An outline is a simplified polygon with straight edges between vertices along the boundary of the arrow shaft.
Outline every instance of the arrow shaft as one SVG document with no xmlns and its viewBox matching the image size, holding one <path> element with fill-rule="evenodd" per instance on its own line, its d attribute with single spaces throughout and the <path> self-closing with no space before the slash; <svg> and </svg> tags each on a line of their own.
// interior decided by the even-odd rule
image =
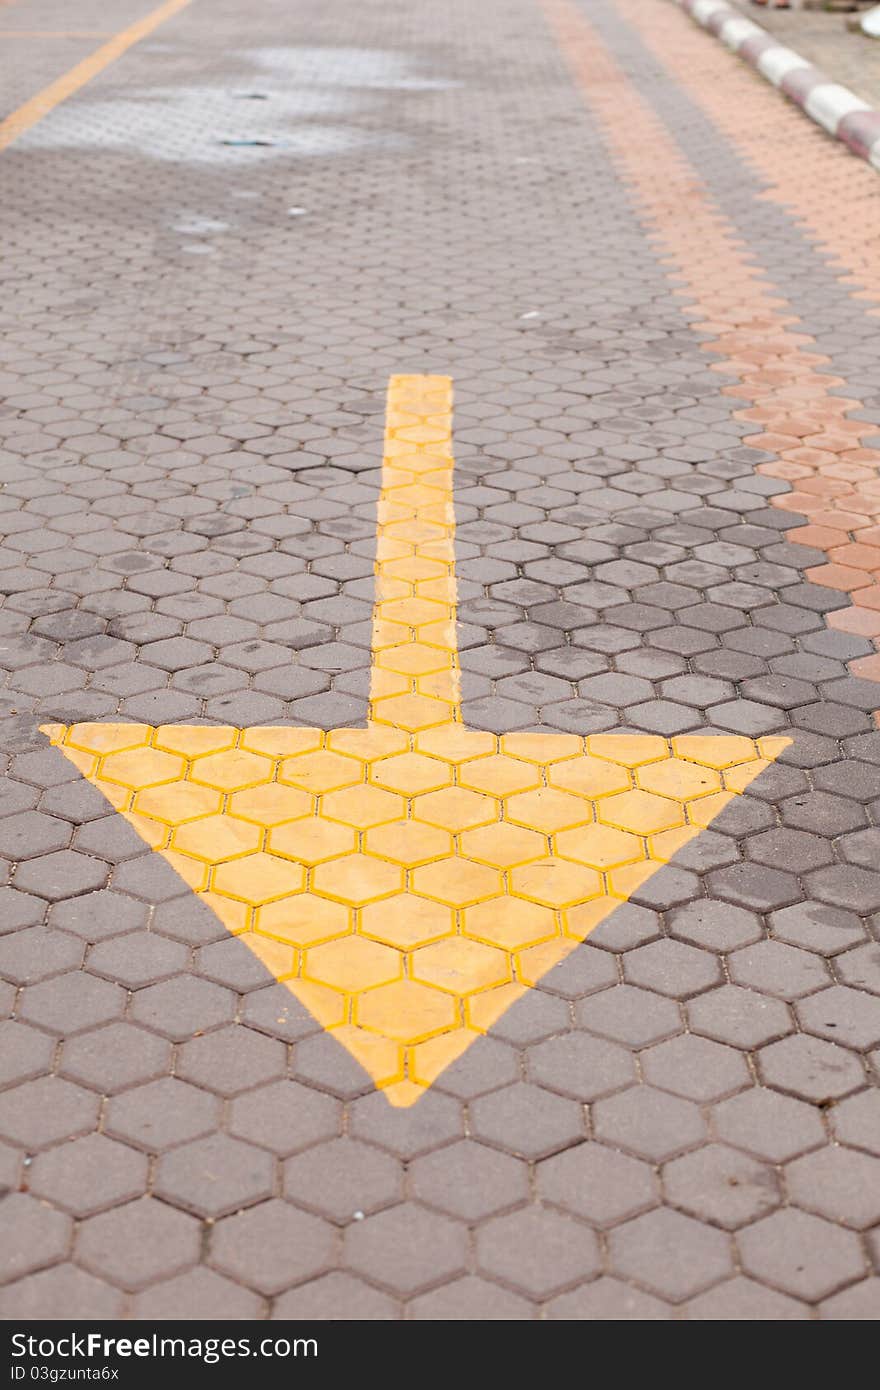
<svg viewBox="0 0 880 1390">
<path fill-rule="evenodd" d="M 382 484 L 377 516 L 376 593 L 373 618 L 370 721 L 411 731 L 460 721 L 460 679 L 456 635 L 455 522 L 453 499 L 452 381 L 445 376 L 392 376 L 388 386 Z"/>
</svg>

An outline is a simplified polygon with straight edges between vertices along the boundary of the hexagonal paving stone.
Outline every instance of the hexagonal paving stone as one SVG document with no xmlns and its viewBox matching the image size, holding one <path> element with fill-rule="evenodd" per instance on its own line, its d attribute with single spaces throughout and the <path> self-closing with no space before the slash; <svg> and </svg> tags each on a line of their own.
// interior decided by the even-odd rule
<svg viewBox="0 0 880 1390">
<path fill-rule="evenodd" d="M 89 950 L 88 970 L 132 990 L 136 990 L 169 977 L 186 968 L 190 954 L 184 945 L 154 933 L 142 931 L 98 943 Z"/>
<path fill-rule="evenodd" d="M 180 1048 L 176 1072 L 182 1078 L 226 1096 L 234 1095 L 283 1076 L 287 1065 L 286 1050 L 284 1044 L 240 1025 L 234 1024 L 188 1041 Z"/>
<path fill-rule="evenodd" d="M 210 1132 L 220 1123 L 220 1099 L 173 1077 L 165 1077 L 145 1085 L 131 1088 L 112 1098 L 106 1105 L 105 1131 L 154 1154 Z"/>
<path fill-rule="evenodd" d="M 880 998 L 874 997 L 861 990 L 835 985 L 799 1002 L 797 1013 L 803 1028 L 809 1033 L 856 1048 L 867 1050 L 880 1043 Z"/>
<path fill-rule="evenodd" d="M 274 1163 L 267 1151 L 222 1134 L 212 1134 L 177 1147 L 163 1154 L 157 1164 L 153 1188 L 156 1196 L 203 1217 L 215 1219 L 269 1197 L 273 1191 Z"/>
<path fill-rule="evenodd" d="M 146 1196 L 87 1219 L 79 1228 L 76 1244 L 76 1259 L 89 1271 L 129 1291 L 135 1291 L 162 1278 L 166 1278 L 198 1262 L 200 1251 L 200 1224 L 195 1218 L 175 1210 L 152 1197 Z"/>
<path fill-rule="evenodd" d="M 842 1100 L 830 1110 L 829 1115 L 835 1135 L 843 1143 L 880 1156 L 880 1090 L 870 1088 Z"/>
<path fill-rule="evenodd" d="M 597 1274 L 602 1266 L 598 1243 L 592 1231 L 571 1217 L 546 1209 L 531 1207 L 489 1221 L 479 1227 L 477 1235 L 477 1262 L 480 1270 L 491 1277 L 497 1278 L 528 1296 L 541 1298 L 550 1296 L 579 1281 Z"/>
<path fill-rule="evenodd" d="M 75 851 L 62 849 L 57 852 L 30 859 L 20 865 L 16 878 L 16 885 L 25 891 L 31 891 L 53 902 L 69 897 L 88 893 L 105 885 L 109 874 L 109 866 L 104 861 Z"/>
<path fill-rule="evenodd" d="M 850 1052 L 832 1043 L 801 1034 L 768 1045 L 758 1054 L 760 1071 L 768 1084 L 815 1103 L 843 1097 L 864 1085 L 864 1073 L 857 1058 Z"/>
<path fill-rule="evenodd" d="M 30 1189 L 36 1195 L 66 1209 L 76 1217 L 84 1217 L 143 1195 L 147 1189 L 148 1163 L 144 1156 L 99 1134 L 92 1134 L 69 1143 L 57 1146 L 37 1156 L 30 1171 Z"/>
<path fill-rule="evenodd" d="M 674 1315 L 671 1305 L 620 1280 L 605 1276 L 582 1285 L 543 1304 L 544 1316 L 549 1319 L 574 1321 L 645 1320 L 668 1320 Z"/>
<path fill-rule="evenodd" d="M 421 1096 L 417 1104 L 406 1108 L 396 1108 L 389 1105 L 384 1095 L 371 1087 L 369 1093 L 357 1099 L 350 1108 L 350 1132 L 355 1136 L 389 1150 L 405 1160 L 410 1160 L 462 1135 L 464 1126 L 461 1106 L 454 1100 L 431 1089 Z"/>
<path fill-rule="evenodd" d="M 857 1235 L 820 1218 L 789 1208 L 775 1212 L 743 1230 L 738 1239 L 743 1268 L 746 1273 L 788 1294 L 813 1301 L 827 1296 L 865 1272 L 864 1258 Z"/>
<path fill-rule="evenodd" d="M 116 1022 L 81 1033 L 63 1042 L 59 1070 L 64 1075 L 106 1095 L 114 1094 L 167 1073 L 170 1067 L 171 1047 L 166 1040 L 126 1022 Z"/>
<path fill-rule="evenodd" d="M 733 953 L 729 958 L 728 963 L 731 979 L 736 983 L 785 1000 L 792 1001 L 819 990 L 829 983 L 830 978 L 824 961 L 812 954 L 777 941 L 766 940 Z"/>
<path fill-rule="evenodd" d="M 54 1039 L 22 1023 L 9 1019 L 0 1020 L 0 1087 L 19 1081 L 24 1081 L 48 1072 L 51 1067 L 55 1044 Z"/>
<path fill-rule="evenodd" d="M 126 1003 L 125 991 L 117 986 L 79 971 L 72 971 L 23 989 L 19 1009 L 19 1017 L 51 1032 L 68 1036 L 121 1016 Z"/>
<path fill-rule="evenodd" d="M 788 1007 L 780 1000 L 728 984 L 699 996 L 688 1002 L 687 1009 L 690 1025 L 694 1032 L 746 1050 L 750 1050 L 794 1031 L 794 1023 Z"/>
<path fill-rule="evenodd" d="M 598 1139 L 655 1162 L 662 1162 L 693 1147 L 705 1138 L 705 1123 L 697 1106 L 692 1102 L 645 1085 L 635 1085 L 627 1090 L 597 1102 L 592 1111 L 593 1131 Z"/>
<path fill-rule="evenodd" d="M 632 985 L 620 985 L 591 996 L 579 1003 L 575 1009 L 577 1023 L 589 1032 L 638 1048 L 674 1035 L 683 1031 L 682 1017 L 676 1002 Z"/>
<path fill-rule="evenodd" d="M 760 920 L 756 915 L 729 903 L 697 899 L 675 910 L 669 917 L 669 927 L 673 936 L 689 944 L 710 950 L 726 952 L 751 944 L 761 938 Z"/>
<path fill-rule="evenodd" d="M 471 1123 L 474 1136 L 514 1155 L 530 1159 L 540 1158 L 577 1142 L 584 1137 L 583 1117 L 581 1109 L 575 1102 L 555 1095 L 537 1086 L 519 1082 L 481 1097 L 471 1105 Z"/>
<path fill-rule="evenodd" d="M 841 908 L 814 901 L 804 901 L 771 914 L 770 923 L 775 938 L 793 945 L 831 956 L 855 944 L 864 940 L 864 930 L 856 915 Z"/>
<path fill-rule="evenodd" d="M 70 1217 L 49 1207 L 35 1197 L 18 1191 L 3 1198 L 3 1221 L 4 1235 L 0 1260 L 0 1273 L 4 1282 L 18 1278 L 65 1258 L 69 1251 L 73 1226 Z"/>
<path fill-rule="evenodd" d="M 62 1307 L 70 1321 L 107 1320 L 121 1319 L 124 1309 L 124 1296 L 122 1292 L 69 1263 L 65 1262 L 20 1279 L 0 1290 L 0 1316 L 6 1320 L 53 1320 Z"/>
<path fill-rule="evenodd" d="M 237 1096 L 230 1102 L 228 1124 L 230 1133 L 266 1148 L 280 1156 L 284 1157 L 336 1136 L 341 1129 L 342 1117 L 341 1106 L 335 1098 L 289 1080 L 279 1080 Z"/>
<path fill-rule="evenodd" d="M 417 1159 L 410 1167 L 411 1190 L 414 1196 L 428 1205 L 469 1222 L 475 1222 L 523 1202 L 528 1198 L 528 1170 L 523 1162 L 488 1148 L 468 1138 Z"/>
<path fill-rule="evenodd" d="M 53 1076 L 48 1076 L 23 1083 L 0 1093 L 0 1136 L 18 1144 L 31 1153 L 62 1140 L 90 1132 L 96 1124 L 100 1103 L 99 1097 L 81 1087 Z"/>
<path fill-rule="evenodd" d="M 351 1320 L 393 1320 L 401 1317 L 401 1307 L 395 1300 L 350 1274 L 334 1272 L 308 1282 L 290 1290 L 274 1300 L 273 1319 L 281 1321 L 294 1320 L 337 1320 L 342 1309 Z"/>
<path fill-rule="evenodd" d="M 538 1192 L 542 1199 L 569 1211 L 600 1227 L 611 1226 L 659 1203 L 659 1190 L 653 1172 L 647 1164 L 599 1144 L 587 1142 L 544 1160 L 537 1167 Z"/>
<path fill-rule="evenodd" d="M 147 906 L 121 891 L 102 890 L 53 903 L 49 913 L 49 924 L 73 933 L 85 941 L 95 942 L 132 932 L 143 926 L 147 916 Z M 121 887 L 119 882 L 124 865 L 114 872 L 114 885 Z"/>
<path fill-rule="evenodd" d="M 644 1214 L 615 1228 L 609 1234 L 610 1261 L 613 1271 L 674 1302 L 683 1301 L 733 1272 L 732 1248 L 728 1237 L 720 1231 L 666 1207 Z"/>
<path fill-rule="evenodd" d="M 181 974 L 161 983 L 140 990 L 135 994 L 130 1010 L 132 1018 L 175 1042 L 184 1042 L 195 1034 L 214 1028 L 232 1018 L 236 1000 L 229 991 L 194 976 Z"/>
<path fill-rule="evenodd" d="M 346 1261 L 356 1272 L 402 1296 L 413 1295 L 428 1286 L 465 1273 L 467 1262 L 467 1234 L 464 1225 L 414 1204 L 408 1203 L 390 1208 L 349 1226 L 345 1234 Z"/>
<path fill-rule="evenodd" d="M 732 1230 L 766 1214 L 780 1204 L 782 1196 L 774 1170 L 741 1152 L 723 1145 L 710 1144 L 665 1165 L 663 1173 L 664 1189 L 669 1199 L 676 1207 L 697 1218 Z"/>
<path fill-rule="evenodd" d="M 682 1035 L 646 1049 L 640 1057 L 644 1078 L 652 1085 L 696 1101 L 709 1102 L 718 1100 L 752 1084 L 751 1077 L 741 1054 L 719 1043 L 691 1035 Z"/>
<path fill-rule="evenodd" d="M 729 1143 L 774 1163 L 778 1163 L 814 1148 L 827 1141 L 819 1113 L 815 1107 L 794 1098 L 757 1086 L 723 1102 L 713 1110 L 713 1127 L 719 1137 Z"/>
<path fill-rule="evenodd" d="M 786 1181 L 792 1202 L 803 1209 L 858 1230 L 863 1230 L 880 1222 L 880 1159 L 833 1145 L 797 1159 L 786 1167 Z"/>
<path fill-rule="evenodd" d="M 635 1081 L 635 1066 L 632 1053 L 614 1043 L 573 1032 L 546 1040 L 530 1048 L 527 1054 L 528 1077 L 539 1085 L 584 1102 L 589 1102 L 623 1088 Z"/>
<path fill-rule="evenodd" d="M 134 1296 L 131 1301 L 132 1317 L 138 1320 L 236 1321 L 255 1320 L 263 1315 L 264 1301 L 252 1292 L 204 1267 L 199 1267 L 153 1285 Z"/>
<path fill-rule="evenodd" d="M 688 1302 L 681 1311 L 687 1320 L 749 1320 L 803 1320 L 811 1317 L 809 1305 L 791 1298 L 754 1281 L 740 1276 L 725 1281 Z"/>
<path fill-rule="evenodd" d="M 210 1265 L 218 1271 L 266 1296 L 274 1296 L 292 1285 L 320 1274 L 335 1262 L 336 1244 L 332 1227 L 325 1222 L 280 1200 L 272 1200 L 220 1220 L 212 1231 L 208 1257 Z"/>
<path fill-rule="evenodd" d="M 663 940 L 653 942 L 626 953 L 623 964 L 625 980 L 630 983 L 672 998 L 685 998 L 721 982 L 720 966 L 716 957 L 708 952 L 674 940 Z"/>
<path fill-rule="evenodd" d="M 342 1225 L 394 1203 L 401 1198 L 403 1171 L 401 1163 L 388 1154 L 348 1137 L 340 1137 L 313 1146 L 287 1161 L 284 1167 L 284 1194 L 292 1202 Z"/>
<path fill-rule="evenodd" d="M 0 971 L 5 979 L 17 985 L 31 984 L 77 968 L 81 963 L 84 949 L 82 943 L 70 934 L 36 925 L 29 930 L 15 932 L 0 939 Z"/>
</svg>

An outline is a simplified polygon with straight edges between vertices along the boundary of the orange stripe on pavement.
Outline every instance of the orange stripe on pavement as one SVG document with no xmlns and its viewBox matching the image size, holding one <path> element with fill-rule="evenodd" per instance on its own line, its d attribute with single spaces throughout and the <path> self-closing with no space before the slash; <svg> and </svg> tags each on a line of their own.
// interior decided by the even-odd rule
<svg viewBox="0 0 880 1390">
<path fill-rule="evenodd" d="M 847 418 L 862 401 L 830 394 L 845 381 L 820 371 L 830 360 L 815 351 L 815 339 L 803 331 L 798 317 L 751 257 L 739 232 L 715 204 L 699 176 L 662 121 L 615 62 L 596 31 L 570 0 L 542 0 L 544 9 L 586 102 L 603 126 L 608 147 L 651 222 L 660 257 L 688 305 L 703 317 L 691 325 L 716 359 L 711 368 L 738 381 L 719 387 L 719 392 L 748 402 L 733 415 L 756 427 L 742 442 L 776 455 L 772 461 L 758 465 L 758 473 L 791 481 L 794 490 L 769 500 L 776 506 L 808 516 L 809 525 L 788 531 L 786 538 L 827 550 L 832 563 L 805 571 L 807 579 L 848 593 L 853 603 L 825 615 L 829 627 L 872 638 L 880 646 L 880 581 L 871 568 L 880 536 L 880 471 L 877 453 L 861 446 L 863 437 L 876 433 L 877 426 Z M 854 675 L 875 676 L 872 656 L 852 663 Z M 849 160 L 847 167 L 858 176 L 877 176 Z"/>
<path fill-rule="evenodd" d="M 192 0 L 167 0 L 143 18 L 117 34 L 86 58 L 21 106 L 0 123 L 0 151 L 5 149 L 42 119 L 58 105 L 85 85 L 134 45 L 155 31 L 160 25 L 190 4 Z"/>
</svg>

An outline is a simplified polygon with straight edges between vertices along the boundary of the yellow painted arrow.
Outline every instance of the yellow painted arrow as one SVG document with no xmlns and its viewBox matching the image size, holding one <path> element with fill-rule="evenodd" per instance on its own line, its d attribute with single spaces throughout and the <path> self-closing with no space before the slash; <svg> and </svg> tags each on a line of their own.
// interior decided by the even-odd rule
<svg viewBox="0 0 880 1390">
<path fill-rule="evenodd" d="M 351 1053 L 395 1106 L 411 1105 L 444 1069 L 601 921 L 706 826 L 788 745 L 790 739 L 705 736 L 494 734 L 466 730 L 461 722 L 456 631 L 451 383 L 446 377 L 397 376 L 389 384 L 378 528 L 370 710 L 366 729 L 185 727 L 103 723 L 48 727 L 43 731 L 219 917 Z"/>
</svg>

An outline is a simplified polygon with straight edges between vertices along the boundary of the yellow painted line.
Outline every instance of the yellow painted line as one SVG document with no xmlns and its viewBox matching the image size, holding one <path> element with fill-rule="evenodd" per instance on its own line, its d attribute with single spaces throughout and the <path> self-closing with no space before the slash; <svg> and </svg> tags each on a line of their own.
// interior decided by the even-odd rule
<svg viewBox="0 0 880 1390">
<path fill-rule="evenodd" d="M 382 487 L 377 512 L 376 593 L 373 624 L 370 722 L 413 731 L 461 720 L 456 625 L 452 429 L 452 382 L 446 377 L 401 377 L 391 377 L 387 399 Z"/>
<path fill-rule="evenodd" d="M 578 946 L 588 933 L 707 826 L 777 757 L 790 740 L 716 736 L 505 734 L 466 730 L 461 721 L 456 637 L 451 383 L 447 377 L 399 377 L 390 380 L 378 522 L 370 709 L 365 729 L 252 728 L 83 724 L 45 729 L 66 756 L 359 1063 L 394 1106 L 409 1106 L 524 993 Z"/>
<path fill-rule="evenodd" d="M 99 74 L 134 45 L 154 32 L 160 25 L 190 4 L 192 0 L 167 0 L 140 20 L 118 33 L 89 56 L 18 108 L 0 123 L 0 151 L 8 147 L 20 136 L 35 125 L 57 106 Z"/>
</svg>

